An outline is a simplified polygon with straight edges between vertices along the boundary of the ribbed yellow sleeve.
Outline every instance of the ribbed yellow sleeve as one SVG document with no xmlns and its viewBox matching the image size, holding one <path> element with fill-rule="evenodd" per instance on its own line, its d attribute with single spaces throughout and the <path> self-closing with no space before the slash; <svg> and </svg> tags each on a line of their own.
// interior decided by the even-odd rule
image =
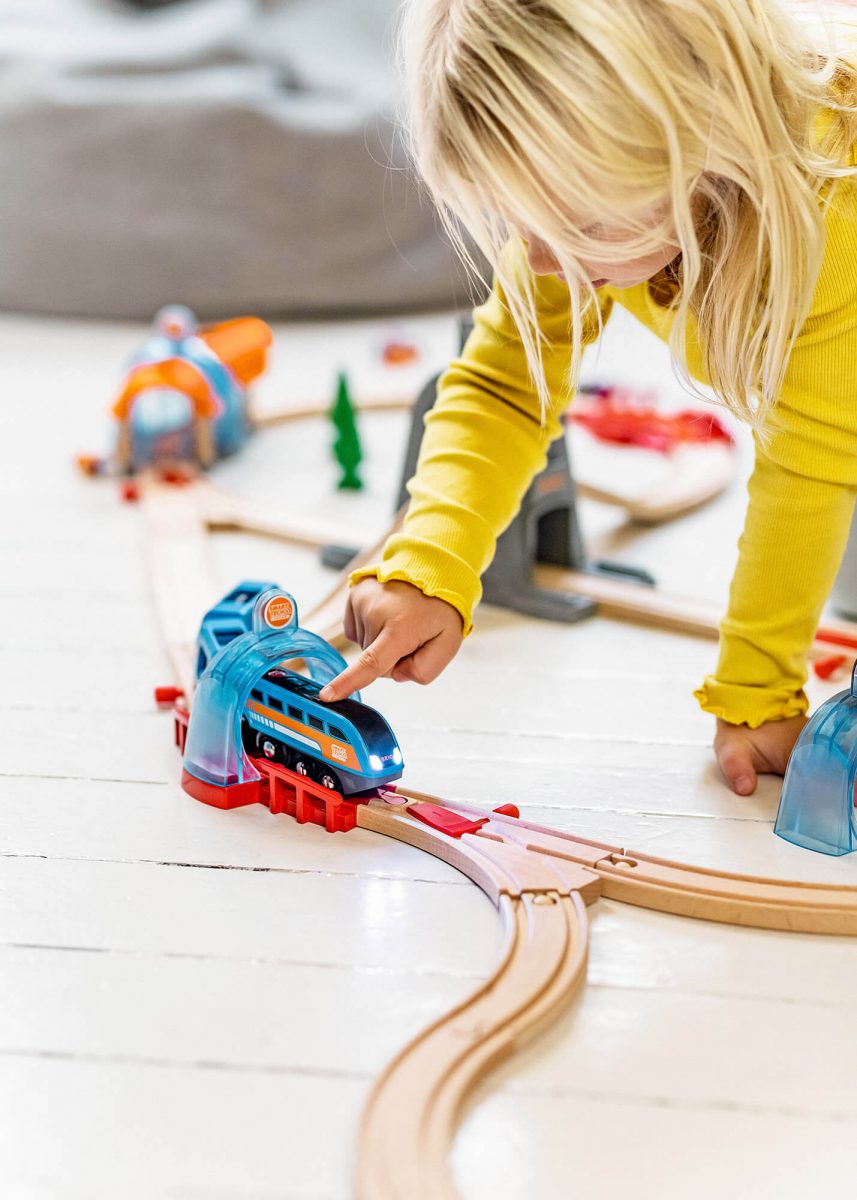
<svg viewBox="0 0 857 1200">
<path fill-rule="evenodd" d="M 570 365 L 569 296 L 566 285 L 554 275 L 534 278 L 540 328 L 546 339 L 542 358 L 550 394 L 555 400 L 543 422 L 538 394 L 531 382 L 523 346 L 497 280 L 487 302 L 474 310 L 474 328 L 461 354 L 439 380 L 437 401 L 427 416 L 416 474 L 407 487 L 412 498 L 402 530 L 388 540 L 380 562 L 352 573 L 350 583 L 371 575 L 382 581 L 403 580 L 452 604 L 463 617 L 465 634 L 471 631 L 473 610 L 481 596 L 480 577 L 493 557 L 496 539 L 511 522 L 532 479 L 545 465 L 548 446 L 561 432 L 559 415 L 568 404 L 567 378 Z M 592 342 L 598 335 L 598 314 L 590 309 L 584 332 L 584 342 Z M 613 302 L 601 299 L 602 324 L 607 318 Z"/>
<path fill-rule="evenodd" d="M 757 444 L 756 465 L 749 487 L 749 505 L 726 617 L 722 623 L 718 668 L 694 694 L 704 709 L 731 722 L 757 725 L 805 711 L 806 653 L 843 553 L 857 489 L 857 184 L 842 182 L 826 215 L 826 250 L 810 313 L 793 348 L 769 436 Z M 538 398 L 531 384 L 521 343 L 496 283 L 488 302 L 475 312 L 476 326 L 463 352 L 441 379 L 438 401 L 429 416 L 416 476 L 409 486 L 412 502 L 403 530 L 388 541 L 381 562 L 352 574 L 352 582 L 367 575 L 405 580 L 452 603 L 462 615 L 467 633 L 481 592 L 479 577 L 490 561 L 497 536 L 510 523 L 532 478 L 544 466 L 548 444 L 560 431 L 558 414 L 567 402 L 565 382 L 569 364 L 568 291 L 555 276 L 536 279 L 540 323 L 552 346 L 545 354 L 545 369 L 555 405 L 542 426 Z M 614 298 L 666 341 L 671 320 L 642 286 L 601 294 L 602 320 L 608 319 Z M 597 337 L 597 316 L 592 312 L 584 340 Z M 688 345 L 688 361 L 702 362 L 699 346 Z"/>
<path fill-rule="evenodd" d="M 844 551 L 857 489 L 857 186 L 849 182 L 840 187 L 826 217 L 827 238 L 824 263 L 816 287 L 811 311 L 794 347 L 774 413 L 775 426 L 765 444 L 757 443 L 755 469 L 749 485 L 749 505 L 726 617 L 722 625 L 719 659 L 715 674 L 695 693 L 704 709 L 733 723 L 758 724 L 807 711 L 805 656 Z"/>
</svg>

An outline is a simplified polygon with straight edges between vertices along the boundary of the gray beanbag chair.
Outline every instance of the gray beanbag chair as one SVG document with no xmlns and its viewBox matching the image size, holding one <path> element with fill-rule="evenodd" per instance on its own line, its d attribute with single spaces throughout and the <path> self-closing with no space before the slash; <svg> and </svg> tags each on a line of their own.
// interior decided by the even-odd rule
<svg viewBox="0 0 857 1200">
<path fill-rule="evenodd" d="M 183 302 L 207 317 L 251 311 L 261 315 L 323 314 L 445 306 L 468 299 L 463 273 L 438 230 L 436 217 L 406 167 L 393 122 L 398 88 L 390 47 L 390 26 L 399 0 L 195 0 L 149 11 L 105 0 L 3 0 L 0 20 L 0 307 L 64 314 L 145 318 L 166 302 Z"/>
</svg>

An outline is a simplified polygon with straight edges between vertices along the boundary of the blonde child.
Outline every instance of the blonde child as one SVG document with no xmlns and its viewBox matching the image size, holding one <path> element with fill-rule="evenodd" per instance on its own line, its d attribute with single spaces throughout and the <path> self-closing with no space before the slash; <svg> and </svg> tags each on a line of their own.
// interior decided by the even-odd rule
<svg viewBox="0 0 857 1200">
<path fill-rule="evenodd" d="M 714 748 L 728 783 L 740 795 L 753 792 L 758 772 L 782 772 L 805 717 L 805 654 L 842 556 L 857 486 L 857 28 L 819 50 L 779 0 L 409 0 L 402 39 L 413 157 L 466 261 L 463 227 L 494 266 L 493 288 L 461 356 L 445 371 L 426 429 L 406 523 L 387 543 L 380 562 L 353 575 L 345 631 L 364 651 L 321 695 L 334 700 L 384 674 L 428 684 L 444 669 L 469 631 L 484 569 L 545 454 L 577 382 L 582 348 L 597 338 L 615 303 L 624 306 L 668 344 L 682 377 L 709 385 L 723 404 L 754 429 L 756 462 L 716 670 L 694 695 L 717 720 Z"/>
</svg>

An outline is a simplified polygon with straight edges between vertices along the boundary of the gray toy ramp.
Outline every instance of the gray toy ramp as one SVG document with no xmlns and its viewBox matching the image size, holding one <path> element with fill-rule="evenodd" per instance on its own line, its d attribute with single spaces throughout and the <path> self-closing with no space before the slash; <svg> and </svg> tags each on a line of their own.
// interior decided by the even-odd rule
<svg viewBox="0 0 857 1200">
<path fill-rule="evenodd" d="M 0 192 L 0 307 L 83 316 L 145 318 L 167 301 L 184 302 L 206 318 L 246 311 L 285 316 L 442 307 L 468 301 L 463 271 L 438 231 L 436 216 L 408 170 L 394 119 L 399 93 L 389 42 L 397 0 L 191 0 L 149 12 L 107 0 L 6 0 L 0 9 L 0 174 L 5 182 Z"/>
</svg>

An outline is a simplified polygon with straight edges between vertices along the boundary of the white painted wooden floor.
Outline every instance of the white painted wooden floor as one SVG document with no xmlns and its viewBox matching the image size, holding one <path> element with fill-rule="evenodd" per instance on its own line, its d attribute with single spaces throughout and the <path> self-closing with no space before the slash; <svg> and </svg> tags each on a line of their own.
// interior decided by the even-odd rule
<svg viewBox="0 0 857 1200">
<path fill-rule="evenodd" d="M 118 501 L 114 484 L 80 480 L 71 466 L 75 451 L 104 449 L 111 392 L 142 328 L 4 317 L 0 322 L 4 422 L 0 445 L 3 563 L 0 591 L 3 654 L 0 741 L 0 1195 L 11 1200 L 52 1197 L 337 1200 L 347 1197 L 357 1115 L 372 1079 L 406 1038 L 462 997 L 489 972 L 499 949 L 499 928 L 489 901 L 442 863 L 361 831 L 332 836 L 255 807 L 226 814 L 197 804 L 182 793 L 168 715 L 153 710 L 151 688 L 170 679 L 149 599 L 137 510 Z M 717 927 L 601 901 L 592 910 L 592 950 L 587 993 L 543 1041 L 513 1062 L 463 1125 L 454 1158 L 464 1200 L 558 1200 L 597 1192 L 647 1200 L 846 1199 L 857 1194 L 852 1148 L 857 1130 L 857 946 L 844 940 Z M 536 821 L 702 864 L 788 877 L 857 883 L 857 859 L 829 860 L 791 847 L 771 835 L 779 783 L 766 779 L 753 799 L 736 799 L 720 784 L 709 748 L 711 728 L 689 693 L 713 661 L 714 644 L 599 619 L 566 628 L 485 610 L 455 665 L 429 690 L 380 682 L 368 695 L 398 730 L 411 786 L 494 805 L 514 800 Z M 379 415 L 363 421 L 369 486 L 362 497 L 336 494 L 326 428 L 315 422 L 269 432 L 215 472 L 223 487 L 340 522 L 343 540 L 369 538 L 386 524 L 398 478 L 406 419 Z M 276 365 L 263 387 L 269 397 L 326 398 L 338 363 L 350 367 L 356 393 L 414 387 L 456 344 L 452 319 L 406 321 L 425 349 L 422 367 L 387 373 L 376 365 L 383 323 L 278 329 Z M 701 513 L 657 531 L 630 530 L 606 508 L 585 506 L 586 527 L 613 556 L 650 567 L 670 589 L 713 599 L 725 597 L 743 505 L 743 483 Z M 311 555 L 245 536 L 221 536 L 215 549 L 223 591 L 243 576 L 276 578 L 309 606 L 328 580 Z M 618 311 L 588 376 L 650 383 L 681 402 L 663 347 Z M 579 442 L 577 459 L 624 474 L 628 458 Z"/>
</svg>

